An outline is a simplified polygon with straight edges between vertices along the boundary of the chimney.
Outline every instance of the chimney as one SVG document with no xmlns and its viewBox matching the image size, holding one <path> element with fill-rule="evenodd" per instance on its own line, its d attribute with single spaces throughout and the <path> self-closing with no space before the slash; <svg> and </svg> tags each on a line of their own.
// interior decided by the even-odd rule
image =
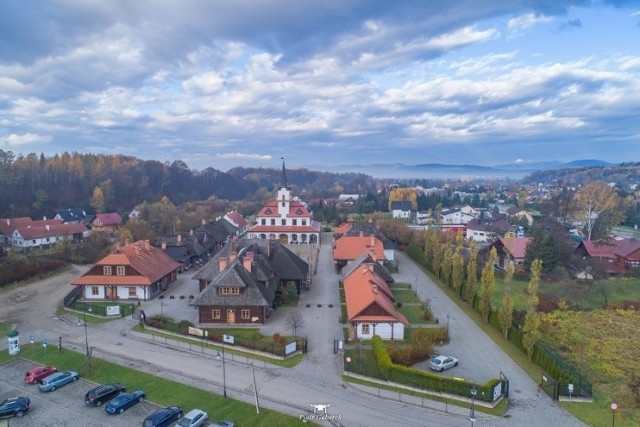
<svg viewBox="0 0 640 427">
<path fill-rule="evenodd" d="M 47 218 L 46 216 L 45 216 L 43 216 L 43 220 L 45 220 L 46 222 Z"/>
<path fill-rule="evenodd" d="M 50 225 L 48 224 L 46 224 L 45 227 L 48 232 L 50 229 Z"/>
<path fill-rule="evenodd" d="M 237 252 L 235 251 L 231 251 L 229 254 L 229 262 L 234 262 L 237 256 Z"/>
<path fill-rule="evenodd" d="M 375 247 L 375 238 L 373 234 L 371 234 L 371 241 L 370 245 L 373 247 Z"/>
<path fill-rule="evenodd" d="M 147 251 L 150 251 L 150 244 L 149 240 L 145 240 L 144 242 L 145 246 L 144 246 Z"/>
<path fill-rule="evenodd" d="M 252 261 L 250 255 L 249 257 L 249 253 L 247 253 L 243 259 L 243 267 L 250 273 L 251 273 L 252 267 Z"/>
<path fill-rule="evenodd" d="M 201 225 L 204 226 L 206 225 L 206 220 L 203 218 L 201 221 Z"/>
<path fill-rule="evenodd" d="M 182 239 L 181 234 L 178 234 L 177 236 L 177 240 L 178 244 L 180 243 Z"/>
<path fill-rule="evenodd" d="M 164 252 L 166 249 L 167 245 L 166 241 L 163 241 L 161 244 L 161 248 Z"/>
<path fill-rule="evenodd" d="M 11 220 L 12 219 L 8 218 L 6 219 L 7 225 L 10 225 L 11 224 Z"/>
<path fill-rule="evenodd" d="M 371 284 L 371 288 L 372 292 L 377 294 L 378 288 L 377 290 L 377 285 L 375 284 Z"/>
<path fill-rule="evenodd" d="M 193 228 L 191 228 L 190 231 L 190 236 L 193 236 L 194 232 Z"/>
<path fill-rule="evenodd" d="M 368 268 L 368 270 L 372 272 L 374 271 L 374 267 L 373 263 L 369 263 L 371 264 L 367 264 Z"/>
<path fill-rule="evenodd" d="M 125 245 L 129 245 L 130 244 L 130 240 L 129 239 L 125 239 Z"/>
<path fill-rule="evenodd" d="M 363 231 L 360 231 L 359 234 L 360 237 L 364 237 L 364 235 Z"/>
<path fill-rule="evenodd" d="M 219 260 L 219 271 L 221 272 L 226 269 L 227 265 L 227 258 L 225 257 L 220 257 Z"/>
</svg>

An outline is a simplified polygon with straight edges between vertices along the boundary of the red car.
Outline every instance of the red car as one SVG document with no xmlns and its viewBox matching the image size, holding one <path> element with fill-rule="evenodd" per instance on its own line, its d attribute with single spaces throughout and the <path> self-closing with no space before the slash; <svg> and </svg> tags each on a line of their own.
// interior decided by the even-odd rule
<svg viewBox="0 0 640 427">
<path fill-rule="evenodd" d="M 31 368 L 26 372 L 24 382 L 30 384 L 35 384 L 40 380 L 58 371 L 56 367 L 38 365 Z"/>
</svg>

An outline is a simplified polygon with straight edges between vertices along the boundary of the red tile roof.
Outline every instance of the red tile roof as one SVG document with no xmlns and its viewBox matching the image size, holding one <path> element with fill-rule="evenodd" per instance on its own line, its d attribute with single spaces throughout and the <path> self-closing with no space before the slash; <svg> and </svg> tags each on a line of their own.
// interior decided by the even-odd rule
<svg viewBox="0 0 640 427">
<path fill-rule="evenodd" d="M 0 219 L 0 234 L 6 236 L 10 236 L 15 230 L 29 225 L 34 226 L 41 226 L 57 224 L 61 224 L 61 221 L 57 219 L 50 219 L 34 221 L 29 217 L 19 217 L 17 218 L 4 218 Z"/>
<path fill-rule="evenodd" d="M 600 241 L 585 241 L 581 242 L 587 253 L 590 257 L 607 258 L 615 258 L 614 251 L 617 246 L 617 241 L 608 241 L 604 242 Z"/>
<path fill-rule="evenodd" d="M 354 222 L 345 222 L 347 223 L 342 223 L 341 225 L 334 227 L 334 233 L 340 234 L 344 234 L 352 227 L 353 223 Z"/>
<path fill-rule="evenodd" d="M 62 223 L 58 220 L 54 223 L 49 224 L 27 225 L 16 229 L 24 239 L 32 239 L 73 235 L 83 233 L 87 231 L 86 226 L 80 223 Z M 36 224 L 41 222 L 39 221 L 33 223 Z"/>
<path fill-rule="evenodd" d="M 99 285 L 111 284 L 116 285 L 151 285 L 172 272 L 180 268 L 180 264 L 171 259 L 165 252 L 160 249 L 150 245 L 148 241 L 138 241 L 127 245 L 116 248 L 116 252 L 108 255 L 102 259 L 96 264 L 101 266 L 110 265 L 114 266 L 127 265 L 134 269 L 139 274 L 122 276 L 112 275 L 108 276 L 95 274 L 95 268 L 90 270 L 82 276 L 76 279 L 71 283 L 74 285 L 90 285 L 94 284 Z"/>
<path fill-rule="evenodd" d="M 346 236 L 342 237 L 336 241 L 333 251 L 333 256 L 334 260 L 354 260 L 364 253 L 371 253 L 373 249 L 373 258 L 377 261 L 385 260 L 386 258 L 382 241 L 381 241 L 372 235 L 370 236 Z"/>
<path fill-rule="evenodd" d="M 498 239 L 501 241 L 505 248 L 511 255 L 515 259 L 524 259 L 526 252 L 526 248 L 528 244 L 533 238 L 527 237 L 507 237 Z"/>
<path fill-rule="evenodd" d="M 90 222 L 94 223 L 99 220 L 101 222 L 101 226 L 116 226 L 121 224 L 122 220 L 121 216 L 117 213 L 102 213 L 100 214 L 96 214 L 94 219 Z"/>
<path fill-rule="evenodd" d="M 315 228 L 309 225 L 305 226 L 281 226 L 273 225 L 275 226 L 265 225 L 255 225 L 248 230 L 253 233 L 272 233 L 276 234 L 281 233 L 315 233 L 319 232 L 319 228 Z"/>
<path fill-rule="evenodd" d="M 289 217 L 305 217 L 310 218 L 311 214 L 307 207 L 305 203 L 298 201 L 291 200 L 289 203 L 289 211 L 286 216 Z M 262 207 L 255 217 L 280 217 L 278 209 L 278 200 L 272 200 Z"/>
<path fill-rule="evenodd" d="M 363 283 L 368 283 L 372 285 L 376 285 L 377 289 L 384 293 L 390 300 L 393 300 L 393 294 L 386 281 L 374 272 L 372 263 L 364 263 L 359 267 L 352 271 L 349 275 L 344 277 L 343 280 L 345 287 L 350 286 L 352 282 Z"/>
<path fill-rule="evenodd" d="M 234 210 L 235 211 L 228 212 L 226 215 L 231 221 L 234 225 L 241 229 L 245 227 L 248 223 L 244 217 L 238 212 Z"/>
<path fill-rule="evenodd" d="M 640 240 L 632 239 L 623 239 L 625 240 L 618 241 L 613 251 L 613 255 L 622 257 L 630 261 L 640 261 Z"/>
</svg>

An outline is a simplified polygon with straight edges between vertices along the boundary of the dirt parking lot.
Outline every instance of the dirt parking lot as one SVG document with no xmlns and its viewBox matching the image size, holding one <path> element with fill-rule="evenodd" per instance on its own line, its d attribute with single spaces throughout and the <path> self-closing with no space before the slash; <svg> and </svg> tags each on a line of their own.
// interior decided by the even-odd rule
<svg viewBox="0 0 640 427">
<path fill-rule="evenodd" d="M 119 415 L 108 415 L 102 407 L 87 406 L 84 402 L 84 397 L 87 391 L 96 385 L 81 378 L 77 381 L 66 385 L 56 391 L 45 393 L 39 391 L 36 385 L 24 384 L 24 373 L 35 363 L 22 359 L 15 359 L 0 366 L 0 402 L 10 397 L 19 396 L 30 397 L 32 404 L 30 411 L 21 418 L 10 418 L 10 427 L 27 427 L 38 426 L 59 427 L 66 426 L 70 427 L 91 425 L 96 426 L 134 426 L 139 427 L 146 416 L 156 410 L 159 406 L 146 401 L 141 402 Z"/>
</svg>

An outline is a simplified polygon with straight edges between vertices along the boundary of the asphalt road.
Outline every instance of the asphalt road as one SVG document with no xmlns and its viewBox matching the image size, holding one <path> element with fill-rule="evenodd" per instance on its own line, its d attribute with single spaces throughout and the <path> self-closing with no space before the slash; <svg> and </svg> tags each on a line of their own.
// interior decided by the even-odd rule
<svg viewBox="0 0 640 427">
<path fill-rule="evenodd" d="M 342 336 L 339 314 L 338 276 L 334 273 L 330 247 L 326 245 L 320 249 L 316 274 L 310 291 L 302 293 L 299 308 L 305 319 L 305 326 L 301 332 L 309 338 L 309 352 L 302 363 L 292 369 L 256 364 L 255 375 L 262 406 L 296 416 L 309 414 L 314 404 L 329 404 L 328 413 L 340 418 L 324 424 L 338 426 L 469 426 L 468 409 L 460 407 L 445 407 L 440 403 L 407 398 L 396 394 L 380 392 L 374 388 L 355 386 L 341 380 L 341 356 L 333 354 L 333 340 Z M 511 379 L 511 399 L 506 417 L 498 418 L 478 413 L 477 426 L 579 426 L 583 425 L 546 396 L 538 400 L 535 391 L 535 383 L 416 266 L 404 254 L 398 253 L 400 272 L 394 275 L 397 282 L 418 283 L 418 294 L 421 299 L 429 298 L 433 312 L 441 321 L 449 316 L 452 337 L 451 344 L 441 351 L 455 354 L 461 360 L 460 373 L 467 378 L 482 382 L 503 372 Z M 222 364 L 220 360 L 206 355 L 179 350 L 136 338 L 128 333 L 136 321 L 126 318 L 103 324 L 89 324 L 89 340 L 94 356 L 219 393 L 222 393 Z M 58 318 L 55 314 L 58 304 L 70 288 L 69 282 L 82 272 L 83 268 L 75 267 L 74 271 L 41 281 L 0 296 L 0 317 L 16 324 L 23 336 L 31 334 L 52 340 L 61 335 L 67 346 L 84 352 L 84 327 L 76 321 Z M 244 360 L 226 360 L 226 386 L 229 397 L 254 404 L 251 370 Z M 278 309 L 265 329 L 265 333 L 286 332 L 284 325 L 287 309 Z M 171 305 L 160 305 L 157 300 L 142 305 L 148 316 L 163 309 L 167 315 L 171 315 Z M 188 285 L 188 275 L 181 280 Z M 180 311 L 190 309 L 180 305 Z M 173 300 L 178 306 L 182 300 Z M 6 349 L 6 340 L 0 345 Z"/>
</svg>

